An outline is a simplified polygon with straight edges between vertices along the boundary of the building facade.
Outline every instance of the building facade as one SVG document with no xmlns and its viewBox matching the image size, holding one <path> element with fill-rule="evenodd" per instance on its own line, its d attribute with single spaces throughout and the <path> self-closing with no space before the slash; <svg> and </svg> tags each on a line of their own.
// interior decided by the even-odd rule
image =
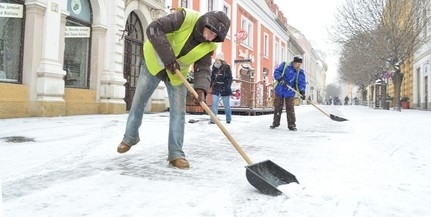
<svg viewBox="0 0 431 217">
<path fill-rule="evenodd" d="M 125 113 L 127 109 L 127 96 L 133 95 L 133 87 L 136 77 L 136 69 L 142 52 L 140 47 L 144 38 L 143 31 L 148 23 L 165 13 L 165 1 L 150 1 L 73 0 L 0 0 L 0 30 L 1 34 L 0 79 L 0 118 L 13 117 L 79 115 L 77 114 L 106 114 Z"/>
<path fill-rule="evenodd" d="M 283 60 L 290 60 L 295 55 L 309 56 L 311 60 L 303 64 L 316 74 L 311 74 L 309 87 L 324 89 L 324 84 L 321 80 L 326 71 L 307 64 L 311 61 L 314 65 L 322 61 L 314 54 L 307 54 L 287 27 L 287 22 L 282 13 L 272 1 L 222 0 L 201 1 L 185 0 L 168 1 L 160 0 L 0 0 L 0 118 L 43 116 L 57 116 L 91 114 L 118 114 L 127 112 L 132 101 L 139 71 L 139 63 L 142 58 L 142 45 L 145 38 L 145 28 L 155 19 L 168 13 L 171 8 L 183 7 L 195 9 L 203 13 L 213 10 L 224 10 L 232 20 L 231 29 L 225 42 L 219 45 L 217 52 L 223 52 L 234 73 L 234 88 L 241 89 L 245 98 L 241 99 L 239 106 L 248 107 L 270 107 L 272 95 L 272 72 Z M 146 109 L 153 112 L 164 111 L 168 107 L 165 89 L 162 83 L 154 94 Z M 319 98 L 313 94 L 313 100 Z"/>
</svg>

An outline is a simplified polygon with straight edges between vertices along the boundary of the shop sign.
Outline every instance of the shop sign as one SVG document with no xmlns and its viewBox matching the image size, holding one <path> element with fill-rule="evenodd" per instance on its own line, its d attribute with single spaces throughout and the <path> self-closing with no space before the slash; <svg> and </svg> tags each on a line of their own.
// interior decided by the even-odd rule
<svg viewBox="0 0 431 217">
<path fill-rule="evenodd" d="M 18 18 L 22 18 L 23 16 L 23 5 L 18 4 L 0 3 L 0 17 Z"/>
<path fill-rule="evenodd" d="M 248 34 L 246 30 L 242 29 L 237 33 L 237 39 L 241 41 L 246 39 L 248 36 Z"/>
<path fill-rule="evenodd" d="M 74 26 L 66 26 L 65 29 L 65 38 L 89 38 L 90 36 L 90 27 Z"/>
</svg>

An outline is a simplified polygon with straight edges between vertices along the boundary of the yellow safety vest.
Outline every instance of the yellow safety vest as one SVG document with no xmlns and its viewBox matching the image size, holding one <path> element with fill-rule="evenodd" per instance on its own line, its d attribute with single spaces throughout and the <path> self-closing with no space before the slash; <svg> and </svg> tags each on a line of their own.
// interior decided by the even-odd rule
<svg viewBox="0 0 431 217">
<path fill-rule="evenodd" d="M 175 32 L 166 34 L 168 40 L 174 52 L 175 56 L 178 56 L 194 29 L 195 24 L 200 16 L 198 12 L 190 10 L 183 8 L 179 8 L 179 10 L 185 10 L 186 12 L 185 20 L 179 29 Z M 189 71 L 190 66 L 195 62 L 210 52 L 215 50 L 217 48 L 217 44 L 213 42 L 202 42 L 185 55 L 177 59 L 177 61 L 180 65 L 181 71 L 186 78 Z M 156 75 L 159 72 L 165 68 L 160 58 L 157 54 L 152 44 L 147 40 L 145 40 L 143 48 L 143 53 L 146 65 L 149 71 L 152 75 Z M 173 86 L 177 86 L 183 83 L 182 82 L 177 75 L 171 73 L 167 73 L 171 83 Z"/>
</svg>

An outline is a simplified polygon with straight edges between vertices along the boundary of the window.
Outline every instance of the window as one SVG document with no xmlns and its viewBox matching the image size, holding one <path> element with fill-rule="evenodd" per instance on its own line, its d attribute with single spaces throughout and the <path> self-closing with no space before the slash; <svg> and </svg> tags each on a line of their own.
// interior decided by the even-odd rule
<svg viewBox="0 0 431 217">
<path fill-rule="evenodd" d="M 65 82 L 66 87 L 87 88 L 89 87 L 90 64 L 90 53 L 91 31 L 91 23 L 92 21 L 90 4 L 88 0 L 68 0 L 68 11 L 70 12 L 70 16 L 66 18 L 65 39 L 65 44 L 63 68 L 66 71 Z"/>
<path fill-rule="evenodd" d="M 24 27 L 24 1 L 18 0 L 0 0 L 0 82 L 20 83 L 22 76 L 22 59 Z"/>
<path fill-rule="evenodd" d="M 223 5 L 223 10 L 227 15 L 229 18 L 230 19 L 231 19 L 230 10 L 230 6 L 228 5 Z M 232 28 L 229 28 L 229 30 L 227 34 L 227 37 L 230 37 L 231 33 L 230 29 Z"/>
<path fill-rule="evenodd" d="M 223 5 L 223 10 L 228 16 L 230 19 L 230 9 L 229 5 Z"/>
<path fill-rule="evenodd" d="M 251 21 L 245 18 L 242 18 L 241 23 L 241 25 L 242 29 L 246 30 L 248 34 L 248 37 L 244 40 L 241 42 L 245 45 L 251 48 L 253 48 L 253 29 L 253 25 Z"/>
<path fill-rule="evenodd" d="M 284 47 L 281 47 L 281 60 L 283 61 L 287 60 L 285 52 L 286 52 Z"/>
<path fill-rule="evenodd" d="M 181 0 L 181 7 L 186 8 L 188 8 L 188 0 Z"/>
<path fill-rule="evenodd" d="M 274 54 L 275 56 L 274 60 L 276 64 L 276 65 L 280 63 L 279 54 L 279 43 L 277 42 L 276 41 L 274 49 Z"/>
<path fill-rule="evenodd" d="M 208 0 L 208 12 L 215 10 L 214 9 L 214 0 Z"/>
<path fill-rule="evenodd" d="M 263 55 L 264 57 L 268 57 L 269 51 L 269 38 L 268 34 L 265 33 L 264 36 L 264 41 L 263 45 L 264 45 L 263 51 Z"/>
</svg>

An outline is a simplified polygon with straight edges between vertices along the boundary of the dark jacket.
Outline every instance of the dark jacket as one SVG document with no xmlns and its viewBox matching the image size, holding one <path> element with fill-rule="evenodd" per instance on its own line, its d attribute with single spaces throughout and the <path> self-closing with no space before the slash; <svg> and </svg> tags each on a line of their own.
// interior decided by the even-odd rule
<svg viewBox="0 0 431 217">
<path fill-rule="evenodd" d="M 231 87 L 232 81 L 232 74 L 231 69 L 229 65 L 223 62 L 223 64 L 219 67 L 221 68 L 212 67 L 211 84 L 212 90 L 212 94 L 217 95 L 226 96 L 230 96 L 232 93 Z"/>
<path fill-rule="evenodd" d="M 230 21 L 224 12 L 218 11 L 211 11 L 201 16 L 198 20 L 195 26 L 190 28 L 194 28 L 194 32 L 189 38 L 179 55 L 176 58 L 165 34 L 174 32 L 180 28 L 183 23 L 185 16 L 185 10 L 179 10 L 179 11 L 160 18 L 150 23 L 146 31 L 148 39 L 153 45 L 162 62 L 166 65 L 170 64 L 178 58 L 184 55 L 190 51 L 200 43 L 205 41 L 202 33 L 205 26 L 210 22 L 217 30 L 217 36 L 214 42 L 223 42 L 229 30 L 230 25 Z M 202 58 L 194 63 L 193 69 L 194 73 L 194 88 L 206 90 L 210 88 L 210 69 L 213 52 L 210 52 Z M 166 73 L 165 69 L 158 73 Z"/>
<path fill-rule="evenodd" d="M 288 63 L 286 62 L 282 62 L 274 71 L 274 79 L 278 81 L 279 81 L 275 88 L 275 95 L 276 93 L 279 97 L 286 98 L 293 97 L 295 96 L 295 92 L 287 87 L 285 84 L 286 84 L 295 89 L 299 92 L 304 91 L 305 93 L 306 84 L 306 80 L 305 73 L 303 69 L 296 70 L 293 66 L 293 62 Z M 283 71 L 285 64 L 289 64 L 286 68 L 283 76 Z"/>
</svg>

